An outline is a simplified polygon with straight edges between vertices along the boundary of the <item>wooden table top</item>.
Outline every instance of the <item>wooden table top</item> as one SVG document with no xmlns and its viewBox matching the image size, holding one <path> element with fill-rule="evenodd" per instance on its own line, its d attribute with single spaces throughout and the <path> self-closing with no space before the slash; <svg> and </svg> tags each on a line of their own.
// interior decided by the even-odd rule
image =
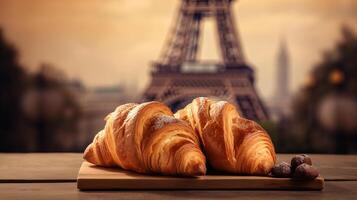
<svg viewBox="0 0 357 200">
<path fill-rule="evenodd" d="M 220 199 L 224 198 L 235 199 L 293 199 L 300 197 L 307 199 L 357 199 L 357 155 L 311 155 L 314 164 L 319 170 L 321 174 L 325 179 L 325 187 L 323 191 L 248 191 L 226 190 L 190 190 L 160 191 L 156 190 L 136 191 L 93 191 L 89 192 L 79 191 L 76 186 L 76 179 L 79 168 L 83 160 L 80 153 L 22 153 L 18 154 L 8 153 L 0 153 L 0 198 L 3 199 L 36 199 L 128 199 Z M 292 155 L 286 154 L 278 154 L 278 160 L 283 161 L 289 161 Z"/>
</svg>

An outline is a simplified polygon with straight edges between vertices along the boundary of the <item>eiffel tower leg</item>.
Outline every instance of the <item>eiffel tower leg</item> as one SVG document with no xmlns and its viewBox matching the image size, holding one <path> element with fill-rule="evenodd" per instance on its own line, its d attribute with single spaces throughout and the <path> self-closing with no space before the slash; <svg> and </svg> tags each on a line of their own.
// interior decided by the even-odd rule
<svg viewBox="0 0 357 200">
<path fill-rule="evenodd" d="M 244 57 L 241 45 L 238 38 L 238 35 L 235 28 L 232 13 L 231 15 L 230 7 L 226 7 L 228 8 L 224 10 L 218 10 L 216 13 L 216 18 L 217 30 L 219 37 L 222 56 L 224 63 L 227 64 L 237 63 L 242 64 L 244 63 Z"/>
<path fill-rule="evenodd" d="M 165 52 L 161 56 L 161 63 L 166 66 L 177 66 L 181 65 L 185 61 L 195 61 L 196 59 L 198 47 L 200 28 L 201 16 L 191 13 L 180 13 L 178 20 L 171 37 L 170 41 L 163 52 Z M 177 69 L 172 69 L 173 71 L 177 71 Z"/>
<path fill-rule="evenodd" d="M 201 16 L 202 15 L 196 14 L 194 15 L 193 16 L 193 22 L 191 26 L 191 29 L 188 35 L 189 35 L 188 40 L 189 40 L 188 45 L 186 56 L 185 60 L 192 62 L 196 61 L 198 49 L 199 41 Z"/>
</svg>

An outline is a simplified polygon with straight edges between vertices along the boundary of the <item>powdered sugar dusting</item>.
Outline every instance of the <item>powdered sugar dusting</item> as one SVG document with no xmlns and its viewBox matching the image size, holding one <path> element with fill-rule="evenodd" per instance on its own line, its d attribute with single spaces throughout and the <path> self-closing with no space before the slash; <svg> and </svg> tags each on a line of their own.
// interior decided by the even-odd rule
<svg viewBox="0 0 357 200">
<path fill-rule="evenodd" d="M 220 112 L 224 107 L 227 103 L 227 101 L 219 101 L 215 103 L 215 110 Z"/>
<path fill-rule="evenodd" d="M 218 110 L 222 110 L 224 106 L 225 106 L 227 102 L 225 101 L 219 101 L 215 103 L 217 105 L 215 105 Z"/>
<path fill-rule="evenodd" d="M 178 122 L 179 120 L 172 116 L 162 115 L 160 116 L 158 116 L 155 120 L 153 124 L 153 129 L 160 129 L 162 128 L 167 124 Z"/>
<path fill-rule="evenodd" d="M 198 110 L 199 113 L 203 112 L 205 110 L 206 102 L 208 99 L 204 97 L 199 97 Z"/>
</svg>

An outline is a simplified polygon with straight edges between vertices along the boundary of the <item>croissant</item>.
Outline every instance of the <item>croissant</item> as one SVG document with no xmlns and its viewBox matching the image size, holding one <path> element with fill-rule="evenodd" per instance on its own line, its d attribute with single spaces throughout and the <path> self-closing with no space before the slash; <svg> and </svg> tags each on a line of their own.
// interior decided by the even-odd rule
<svg viewBox="0 0 357 200">
<path fill-rule="evenodd" d="M 107 116 L 105 128 L 96 135 L 93 141 L 86 149 L 84 153 L 84 159 L 91 163 L 101 166 L 118 166 L 124 169 L 142 173 L 172 175 L 193 176 L 204 175 L 206 172 L 205 157 L 199 146 L 199 139 L 190 126 L 185 122 L 174 117 L 172 111 L 164 104 L 157 102 L 148 102 L 141 104 L 135 104 L 131 103 L 122 105 L 116 108 L 116 110 Z"/>
<path fill-rule="evenodd" d="M 203 97 L 195 99 L 184 108 L 175 113 L 175 117 L 186 121 L 192 126 L 199 137 L 209 164 L 215 169 L 235 173 L 257 175 L 267 175 L 275 164 L 276 158 L 274 147 L 269 136 L 263 128 L 253 121 L 241 118 L 236 110 L 235 106 L 225 101 L 214 101 Z"/>
</svg>

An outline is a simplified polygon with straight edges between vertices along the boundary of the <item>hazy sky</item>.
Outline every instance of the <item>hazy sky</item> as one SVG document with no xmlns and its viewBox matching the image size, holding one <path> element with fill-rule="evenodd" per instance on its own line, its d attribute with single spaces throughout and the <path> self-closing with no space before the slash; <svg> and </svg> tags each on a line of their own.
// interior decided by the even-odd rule
<svg viewBox="0 0 357 200">
<path fill-rule="evenodd" d="M 34 70 L 43 62 L 51 63 L 65 71 L 70 78 L 79 78 L 88 86 L 98 86 L 122 83 L 133 85 L 143 88 L 149 81 L 148 71 L 150 62 L 158 58 L 170 28 L 180 2 L 179 0 L 58 0 L 0 0 L 0 25 L 4 30 L 6 37 L 20 49 L 20 60 L 23 65 L 30 70 Z M 257 88 L 264 97 L 270 97 L 273 93 L 275 86 L 276 55 L 279 47 L 279 41 L 283 37 L 287 40 L 291 64 L 291 87 L 294 91 L 302 84 L 306 75 L 314 64 L 319 61 L 322 51 L 331 48 L 333 44 L 339 37 L 339 29 L 342 24 L 347 24 L 357 31 L 357 1 L 353 0 L 241 0 L 235 2 L 233 9 L 247 59 L 256 68 Z M 218 59 L 217 42 L 213 22 L 209 21 L 204 27 L 204 43 L 201 50 L 201 58 Z"/>
</svg>

